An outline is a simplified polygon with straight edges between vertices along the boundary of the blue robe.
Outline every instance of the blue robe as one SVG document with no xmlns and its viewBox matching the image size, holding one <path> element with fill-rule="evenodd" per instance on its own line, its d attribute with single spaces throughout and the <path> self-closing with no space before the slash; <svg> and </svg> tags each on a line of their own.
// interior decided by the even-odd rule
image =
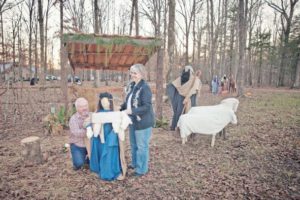
<svg viewBox="0 0 300 200">
<path fill-rule="evenodd" d="M 99 135 L 98 137 L 92 137 L 91 142 L 91 151 L 90 168 L 92 172 L 98 173 L 99 177 L 104 180 L 108 180 L 109 181 L 114 180 L 122 173 L 119 152 L 119 145 L 118 136 L 114 131 L 112 128 L 112 124 L 111 123 L 107 123 L 103 125 L 104 133 L 105 143 L 101 143 Z M 103 110 L 102 110 L 99 112 L 108 112 Z"/>
</svg>

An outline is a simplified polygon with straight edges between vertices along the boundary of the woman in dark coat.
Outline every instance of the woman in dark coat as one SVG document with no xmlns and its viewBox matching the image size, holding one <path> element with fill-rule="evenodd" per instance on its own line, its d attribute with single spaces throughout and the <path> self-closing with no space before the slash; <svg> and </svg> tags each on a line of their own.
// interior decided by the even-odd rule
<svg viewBox="0 0 300 200">
<path fill-rule="evenodd" d="M 135 169 L 135 175 L 140 176 L 144 175 L 148 172 L 149 154 L 149 145 L 152 132 L 152 128 L 154 124 L 154 114 L 152 104 L 152 93 L 150 87 L 144 79 L 146 72 L 143 64 L 136 64 L 130 67 L 130 73 L 132 82 L 130 83 L 128 88 L 127 95 L 125 103 L 121 106 L 121 110 L 125 110 L 125 111 L 130 117 L 133 123 L 129 128 L 130 136 L 130 140 L 132 161 L 130 167 Z"/>
</svg>

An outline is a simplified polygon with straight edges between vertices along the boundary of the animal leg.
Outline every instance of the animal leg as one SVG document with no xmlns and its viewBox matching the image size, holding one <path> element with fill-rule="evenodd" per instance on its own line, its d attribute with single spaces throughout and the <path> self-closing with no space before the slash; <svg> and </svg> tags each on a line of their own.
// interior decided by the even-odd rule
<svg viewBox="0 0 300 200">
<path fill-rule="evenodd" d="M 223 140 L 226 140 L 226 131 L 225 127 L 222 131 L 223 135 Z"/>
<path fill-rule="evenodd" d="M 182 138 L 182 145 L 184 145 L 186 143 L 187 139 L 187 137 L 183 137 L 185 138 Z"/>
<path fill-rule="evenodd" d="M 212 138 L 211 147 L 214 147 L 215 141 L 215 134 L 213 134 Z"/>
</svg>

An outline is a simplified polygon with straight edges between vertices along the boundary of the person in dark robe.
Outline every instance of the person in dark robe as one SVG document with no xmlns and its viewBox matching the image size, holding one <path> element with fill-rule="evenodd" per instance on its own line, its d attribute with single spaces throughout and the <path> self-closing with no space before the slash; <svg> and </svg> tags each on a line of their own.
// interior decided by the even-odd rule
<svg viewBox="0 0 300 200">
<path fill-rule="evenodd" d="M 90 166 L 90 170 L 98 174 L 101 179 L 109 181 L 116 180 L 121 175 L 122 171 L 119 153 L 119 144 L 118 135 L 114 131 L 111 123 L 106 123 L 102 125 L 102 130 L 104 133 L 104 141 L 101 141 L 99 135 L 95 136 L 95 134 L 91 139 L 91 153 Z M 98 105 L 98 112 L 108 112 L 113 111 L 113 99 L 111 94 L 107 93 L 100 93 L 100 99 Z"/>
<path fill-rule="evenodd" d="M 170 99 L 172 108 L 173 110 L 173 115 L 170 130 L 175 130 L 178 121 L 181 114 L 187 113 L 191 107 L 197 106 L 196 105 L 196 98 L 198 90 L 200 90 L 201 82 L 199 78 L 199 76 L 194 75 L 194 71 L 192 67 L 188 65 L 189 66 L 185 66 L 184 70 L 182 72 L 180 77 L 179 77 L 171 83 L 167 85 L 167 90 L 168 98 Z"/>
</svg>

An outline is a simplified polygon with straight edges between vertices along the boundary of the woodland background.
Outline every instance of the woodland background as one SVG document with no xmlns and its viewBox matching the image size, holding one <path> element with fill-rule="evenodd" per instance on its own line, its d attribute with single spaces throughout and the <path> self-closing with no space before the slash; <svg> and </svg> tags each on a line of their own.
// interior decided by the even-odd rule
<svg viewBox="0 0 300 200">
<path fill-rule="evenodd" d="M 117 1 L 93 0 L 89 1 L 79 0 L 19 0 L 15 1 L 0 0 L 1 55 L 0 62 L 1 74 L 1 81 L 10 79 L 14 81 L 27 79 L 35 76 L 40 78 L 43 83 L 47 74 L 60 75 L 60 71 L 54 73 L 55 69 L 67 70 L 71 74 L 69 66 L 60 66 L 60 36 L 64 33 L 86 33 L 153 36 L 163 39 L 162 55 L 165 61 L 163 65 L 159 64 L 158 70 L 164 68 L 163 81 L 167 83 L 177 77 L 183 65 L 189 64 L 203 72 L 202 79 L 204 83 L 210 82 L 213 75 L 232 75 L 237 80 L 240 90 L 244 86 L 280 86 L 299 87 L 299 69 L 300 13 L 298 0 L 241 0 L 237 1 L 229 0 L 133 0 Z M 83 70 L 83 72 L 75 72 L 84 80 L 94 79 L 97 86 L 99 86 L 99 80 L 111 79 L 115 72 Z M 148 67 L 156 73 L 156 62 Z M 151 76 L 148 72 L 148 80 L 155 79 L 156 76 Z"/>
</svg>

